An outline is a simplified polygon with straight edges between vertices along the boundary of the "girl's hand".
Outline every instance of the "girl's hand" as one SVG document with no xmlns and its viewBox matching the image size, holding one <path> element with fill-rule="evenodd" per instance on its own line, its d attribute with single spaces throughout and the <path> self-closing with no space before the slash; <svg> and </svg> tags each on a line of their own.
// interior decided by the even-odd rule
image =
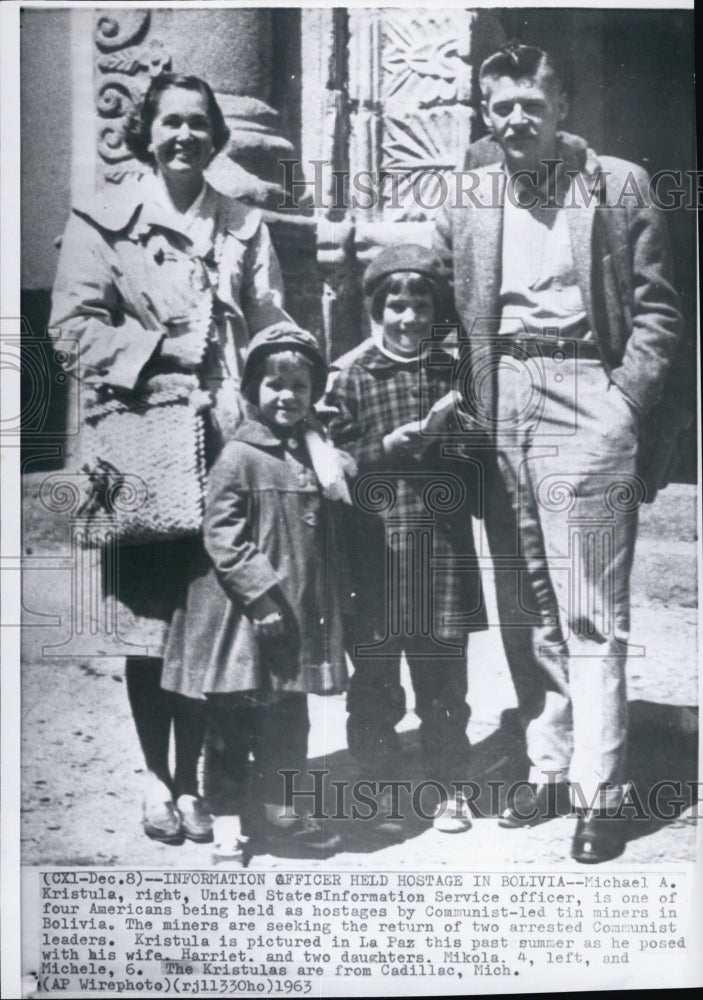
<svg viewBox="0 0 703 1000">
<path fill-rule="evenodd" d="M 358 471 L 358 466 L 353 456 L 349 453 L 341 449 L 335 449 L 335 453 L 341 467 L 342 473 L 351 479 L 357 475 Z"/>
<path fill-rule="evenodd" d="M 283 618 L 280 612 L 274 612 L 262 619 L 255 619 L 253 623 L 255 634 L 261 638 L 275 638 L 283 636 L 284 632 L 284 627 Z"/>
<path fill-rule="evenodd" d="M 274 638 L 284 635 L 284 626 L 283 617 L 277 604 L 268 594 L 264 594 L 253 602 L 249 607 L 256 635 L 262 638 Z"/>
<path fill-rule="evenodd" d="M 422 425 L 420 421 L 412 421 L 397 428 L 383 437 L 383 446 L 386 453 L 391 454 L 399 450 L 407 453 L 416 458 L 420 458 L 428 442 L 426 437 L 422 435 L 421 430 Z"/>
</svg>

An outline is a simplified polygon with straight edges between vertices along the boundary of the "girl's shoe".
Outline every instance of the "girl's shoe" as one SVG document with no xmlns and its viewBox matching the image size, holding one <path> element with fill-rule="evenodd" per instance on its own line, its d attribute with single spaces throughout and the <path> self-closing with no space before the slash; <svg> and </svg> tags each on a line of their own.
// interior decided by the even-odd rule
<svg viewBox="0 0 703 1000">
<path fill-rule="evenodd" d="M 261 833 L 264 840 L 271 844 L 282 846 L 284 845 L 303 850 L 325 853 L 337 850 L 342 842 L 341 836 L 329 828 L 324 821 L 316 819 L 306 813 L 298 817 L 287 815 L 272 817 L 272 806 L 268 805 L 265 807 L 266 817 L 261 824 Z"/>
<path fill-rule="evenodd" d="M 236 815 L 224 815 L 215 817 L 212 823 L 212 834 L 214 842 L 212 859 L 214 864 L 222 861 L 237 862 L 242 864 L 246 863 L 247 857 L 249 838 L 242 834 L 240 817 Z"/>
<path fill-rule="evenodd" d="M 378 811 L 376 815 L 375 831 L 383 836 L 393 840 L 401 840 L 407 832 L 404 816 L 400 814 L 398 801 L 393 798 L 392 789 L 386 788 L 381 794 L 378 805 Z"/>
<path fill-rule="evenodd" d="M 197 843 L 210 843 L 213 838 L 213 818 L 206 810 L 200 798 L 186 793 L 178 797 L 176 805 L 181 818 L 183 834 L 188 839 Z"/>
<path fill-rule="evenodd" d="M 444 833 L 461 833 L 469 830 L 472 826 L 469 807 L 465 799 L 461 796 L 454 796 L 440 802 L 433 817 L 433 828 Z"/>
</svg>

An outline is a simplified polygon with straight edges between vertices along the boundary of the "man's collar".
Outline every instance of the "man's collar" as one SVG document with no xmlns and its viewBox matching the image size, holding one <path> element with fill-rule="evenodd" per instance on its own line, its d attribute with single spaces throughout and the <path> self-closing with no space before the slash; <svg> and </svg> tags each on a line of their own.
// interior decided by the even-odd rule
<svg viewBox="0 0 703 1000">
<path fill-rule="evenodd" d="M 585 167 L 589 154 L 593 155 L 586 141 L 581 137 L 574 134 L 558 130 L 555 134 L 557 158 L 562 159 L 565 165 L 564 170 L 581 170 Z M 502 149 L 500 157 L 497 161 L 505 167 L 505 158 Z"/>
<path fill-rule="evenodd" d="M 535 206 L 535 198 L 539 207 L 554 207 L 562 204 L 575 174 L 583 175 L 590 191 L 595 191 L 601 184 L 601 167 L 595 152 L 589 147 L 584 139 L 569 133 L 556 132 L 556 148 L 554 156 L 543 161 L 547 167 L 547 176 L 536 185 L 532 180 L 529 172 L 525 172 L 524 176 L 514 175 L 513 185 L 516 199 L 519 203 L 527 207 Z M 507 166 L 504 162 L 505 176 L 510 177 Z"/>
</svg>

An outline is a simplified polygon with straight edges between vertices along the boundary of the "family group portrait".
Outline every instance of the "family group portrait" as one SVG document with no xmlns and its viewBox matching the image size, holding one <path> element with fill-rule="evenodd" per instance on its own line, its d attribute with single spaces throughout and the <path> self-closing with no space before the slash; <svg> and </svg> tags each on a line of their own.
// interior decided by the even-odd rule
<svg viewBox="0 0 703 1000">
<path fill-rule="evenodd" d="M 25 866 L 469 868 L 477 865 L 640 865 L 695 861 L 698 775 L 697 527 L 698 409 L 694 19 L 693 10 L 518 7 L 145 7 L 109 4 L 22 8 L 20 40 L 22 318 L 19 341 L 2 345 L 22 371 L 22 414 L 11 447 L 22 478 L 21 851 Z"/>
</svg>

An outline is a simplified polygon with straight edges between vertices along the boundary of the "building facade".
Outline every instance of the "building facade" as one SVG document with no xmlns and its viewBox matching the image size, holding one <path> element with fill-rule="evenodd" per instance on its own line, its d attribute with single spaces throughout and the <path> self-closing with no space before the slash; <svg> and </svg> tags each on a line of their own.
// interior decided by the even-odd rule
<svg viewBox="0 0 703 1000">
<path fill-rule="evenodd" d="M 74 198 L 119 183 L 143 167 L 131 158 L 120 133 L 126 115 L 154 75 L 170 70 L 204 76 L 216 93 L 231 132 L 231 141 L 209 170 L 214 185 L 263 207 L 284 271 L 288 309 L 298 322 L 320 335 L 331 359 L 358 343 L 365 334 L 359 275 L 378 247 L 394 242 L 428 242 L 436 209 L 450 192 L 466 146 L 485 132 L 478 111 L 477 68 L 486 55 L 512 37 L 551 49 L 563 63 L 573 100 L 567 130 L 586 136 L 595 150 L 641 163 L 651 170 L 695 171 L 693 12 L 683 11 L 514 9 L 316 8 L 94 9 L 86 6 L 65 10 L 24 10 L 21 37 L 22 123 L 22 239 L 24 342 L 23 412 L 31 416 L 25 423 L 24 467 L 30 472 L 60 463 L 64 392 L 45 331 L 60 236 Z M 683 203 L 669 213 L 679 288 L 689 329 L 696 329 L 696 213 Z M 686 479 L 696 468 L 693 442 L 679 472 Z"/>
</svg>

